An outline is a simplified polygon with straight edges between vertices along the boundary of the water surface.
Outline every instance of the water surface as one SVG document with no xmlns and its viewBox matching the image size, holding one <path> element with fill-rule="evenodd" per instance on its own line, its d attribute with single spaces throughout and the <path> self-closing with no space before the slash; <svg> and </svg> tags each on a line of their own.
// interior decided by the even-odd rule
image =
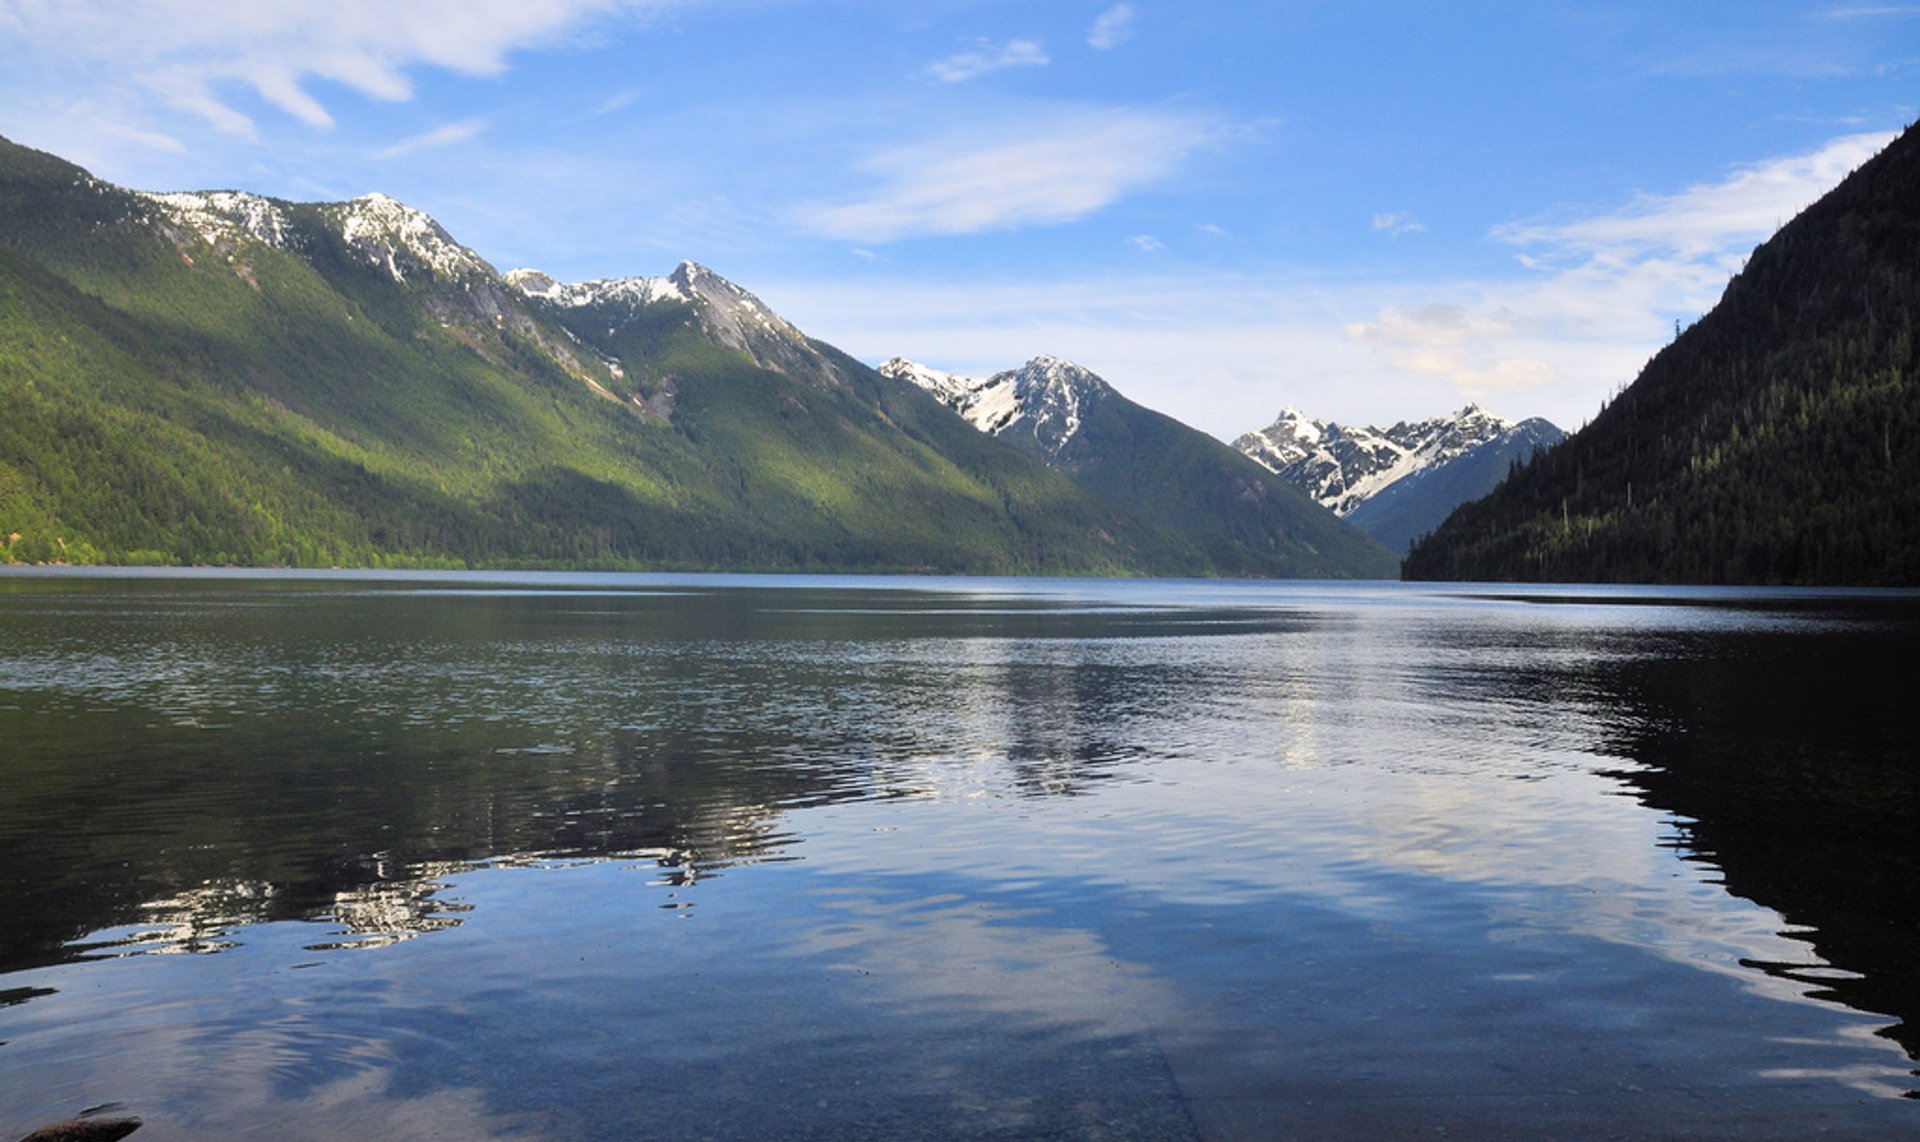
<svg viewBox="0 0 1920 1142">
<path fill-rule="evenodd" d="M 147 1120 L 137 1138 L 274 1137 L 1260 1137 L 1468 1135 L 1869 1137 L 1920 1130 L 1913 1055 L 1920 1052 L 1920 801 L 1908 710 L 1920 601 L 1875 593 L 663 576 L 40 574 L 0 579 L 0 1139 L 108 1101 Z"/>
</svg>

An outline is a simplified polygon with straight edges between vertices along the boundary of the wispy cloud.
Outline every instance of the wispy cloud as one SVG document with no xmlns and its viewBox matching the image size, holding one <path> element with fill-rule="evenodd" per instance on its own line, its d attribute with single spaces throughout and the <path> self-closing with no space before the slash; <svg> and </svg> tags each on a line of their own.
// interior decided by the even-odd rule
<svg viewBox="0 0 1920 1142">
<path fill-rule="evenodd" d="M 253 118 L 236 106 L 235 90 L 249 91 L 291 117 L 318 128 L 331 127 L 334 117 L 307 85 L 312 80 L 330 81 L 373 99 L 398 102 L 413 96 L 412 70 L 425 67 L 478 76 L 500 74 L 512 52 L 550 44 L 608 16 L 666 8 L 676 0 L 455 0 L 252 0 L 242 5 L 209 5 L 187 0 L 64 0 L 60 3 L 7 4 L 0 12 L 7 38 L 61 58 L 67 70 L 92 76 L 97 87 L 140 92 L 168 107 L 194 114 L 222 131 L 248 137 L 257 130 Z"/>
<path fill-rule="evenodd" d="M 1425 225 L 1409 214 L 1398 212 L 1376 213 L 1372 219 L 1372 228 L 1377 232 L 1381 232 L 1395 237 L 1426 231 Z"/>
<path fill-rule="evenodd" d="M 1825 18 L 1846 20 L 1855 19 L 1898 18 L 1920 17 L 1920 5 L 1862 5 L 1836 7 L 1821 13 Z"/>
<path fill-rule="evenodd" d="M 997 123 L 990 137 L 939 138 L 877 155 L 863 166 L 881 181 L 876 191 L 855 201 L 807 210 L 800 221 L 810 230 L 829 236 L 873 243 L 925 235 L 952 235 L 1074 221 L 1104 208 L 1126 194 L 1174 173 L 1188 157 L 1219 135 L 1217 126 L 1197 115 L 1138 109 L 1090 109 L 1052 114 L 1010 131 Z"/>
<path fill-rule="evenodd" d="M 1671 337 L 1674 319 L 1694 317 L 1711 307 L 1751 246 L 1835 183 L 1890 136 L 1845 137 L 1813 152 L 1741 168 L 1719 181 L 1577 215 L 1512 223 L 1493 235 L 1525 259 L 1516 276 L 1475 280 L 1365 279 L 1293 268 L 1278 274 L 1233 272 L 1143 274 L 1129 270 L 1098 278 L 1036 278 L 1007 283 L 841 280 L 769 285 L 761 294 L 811 332 L 875 362 L 898 353 L 967 375 L 984 375 L 1043 352 L 1076 359 L 1138 400 L 1225 439 L 1270 421 L 1275 409 L 1289 403 L 1345 422 L 1437 413 L 1478 398 L 1508 415 L 1542 415 L 1574 428 Z"/>
<path fill-rule="evenodd" d="M 1109 51 L 1133 37 L 1137 11 L 1132 3 L 1118 3 L 1100 13 L 1089 32 L 1087 42 L 1093 48 L 1100 51 Z"/>
<path fill-rule="evenodd" d="M 1797 43 L 1717 44 L 1656 60 L 1648 69 L 1651 75 L 1687 79 L 1719 79 L 1742 76 L 1777 77 L 1806 80 L 1838 80 L 1868 72 L 1879 66 L 1853 55 L 1839 45 L 1814 39 Z"/>
<path fill-rule="evenodd" d="M 375 157 L 382 160 L 397 158 L 417 151 L 435 149 L 453 145 L 473 139 L 486 131 L 490 124 L 486 117 L 474 117 L 440 126 L 428 131 L 401 140 L 376 152 Z"/>
<path fill-rule="evenodd" d="M 943 83 L 958 83 L 1007 68 L 1045 66 L 1051 61 L 1039 44 L 1031 40 L 1013 39 L 999 46 L 983 39 L 975 49 L 958 53 L 928 65 L 927 74 Z"/>
<path fill-rule="evenodd" d="M 1388 305 L 1374 321 L 1348 324 L 1344 331 L 1350 339 L 1376 347 L 1394 367 L 1418 374 L 1444 379 L 1465 396 L 1479 396 L 1501 391 L 1536 387 L 1554 379 L 1556 372 L 1547 362 L 1531 357 L 1499 355 L 1493 348 L 1516 332 L 1512 314 L 1475 312 L 1459 305 L 1436 303 L 1413 309 Z"/>
<path fill-rule="evenodd" d="M 1621 209 L 1568 220 L 1532 220 L 1495 227 L 1492 237 L 1512 245 L 1543 248 L 1548 259 L 1602 259 L 1615 264 L 1663 253 L 1693 260 L 1736 257 L 1834 186 L 1851 171 L 1884 148 L 1893 136 L 1887 131 L 1839 137 L 1813 152 L 1740 167 L 1721 182 L 1693 186 L 1675 195 L 1642 195 Z"/>
<path fill-rule="evenodd" d="M 1453 392 L 1436 399 L 1431 381 L 1378 369 L 1365 349 L 1342 336 L 1341 315 L 1364 311 L 1366 301 L 1303 271 L 1289 274 L 1283 286 L 1263 276 L 1217 271 L 1199 275 L 1181 270 L 1150 274 L 1131 270 L 1106 276 L 1038 276 L 976 281 L 854 277 L 764 284 L 759 296 L 810 333 L 874 363 L 898 354 L 964 375 L 986 376 L 1043 353 L 1069 358 L 1097 372 L 1132 398 L 1225 440 L 1270 422 L 1276 409 L 1288 402 L 1363 424 L 1381 408 L 1440 411 Z"/>
<path fill-rule="evenodd" d="M 602 101 L 593 111 L 594 116 L 604 116 L 623 110 L 635 104 L 640 98 L 640 93 L 632 89 L 627 89 L 616 93 Z"/>
<path fill-rule="evenodd" d="M 1128 238 L 1127 243 L 1143 253 L 1152 253 L 1161 251 L 1166 248 L 1164 243 L 1154 236 L 1149 234 L 1141 234 Z"/>
<path fill-rule="evenodd" d="M 1520 263 L 1534 273 L 1520 282 L 1453 286 L 1452 298 L 1415 306 L 1385 305 L 1371 320 L 1349 323 L 1344 332 L 1396 369 L 1445 381 L 1466 395 L 1549 385 L 1564 374 L 1584 374 L 1583 355 L 1602 345 L 1605 357 L 1618 360 L 1624 346 L 1656 347 L 1675 318 L 1695 316 L 1710 307 L 1750 250 L 1889 142 L 1890 133 L 1872 133 L 1837 138 L 1816 151 L 1741 167 L 1722 180 L 1667 195 L 1643 195 L 1618 209 L 1560 219 L 1515 222 L 1494 228 L 1490 237 L 1521 249 Z"/>
</svg>

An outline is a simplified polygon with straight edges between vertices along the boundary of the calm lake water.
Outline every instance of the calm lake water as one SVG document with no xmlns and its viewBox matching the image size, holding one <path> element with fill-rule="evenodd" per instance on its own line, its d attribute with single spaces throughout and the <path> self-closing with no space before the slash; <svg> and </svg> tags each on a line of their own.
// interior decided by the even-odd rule
<svg viewBox="0 0 1920 1142">
<path fill-rule="evenodd" d="M 1920 595 L 1665 589 L 1464 589 L 1439 586 L 552 575 L 90 574 L 0 575 L 0 1140 L 106 1102 L 147 1121 L 135 1142 L 174 1138 L 1432 1137 L 1889 1137 L 1920 1131 L 1920 751 L 1914 739 Z"/>
</svg>

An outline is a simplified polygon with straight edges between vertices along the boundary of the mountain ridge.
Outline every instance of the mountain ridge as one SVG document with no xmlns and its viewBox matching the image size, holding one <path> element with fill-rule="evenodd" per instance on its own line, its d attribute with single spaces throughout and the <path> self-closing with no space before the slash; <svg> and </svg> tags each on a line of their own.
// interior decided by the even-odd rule
<svg viewBox="0 0 1920 1142">
<path fill-rule="evenodd" d="M 1351 427 L 1313 418 L 1291 406 L 1283 408 L 1271 425 L 1236 437 L 1233 446 L 1393 550 L 1403 555 L 1415 538 L 1433 529 L 1458 505 L 1486 494 L 1517 464 L 1565 438 L 1560 429 L 1540 417 L 1514 422 L 1470 403 L 1456 413 L 1391 425 Z"/>
<path fill-rule="evenodd" d="M 692 262 L 653 285 L 584 292 L 576 306 L 549 296 L 560 284 L 532 270 L 503 276 L 423 213 L 381 194 L 335 203 L 294 203 L 233 191 L 144 194 L 103 183 L 67 161 L 0 140 L 0 403 L 0 560 L 331 565 L 512 566 L 1114 574 L 1355 574 L 1359 567 L 1272 539 L 1271 550 L 1220 552 L 1085 491 L 1029 453 L 978 433 L 917 387 L 894 382 L 785 322 L 750 293 Z"/>
</svg>

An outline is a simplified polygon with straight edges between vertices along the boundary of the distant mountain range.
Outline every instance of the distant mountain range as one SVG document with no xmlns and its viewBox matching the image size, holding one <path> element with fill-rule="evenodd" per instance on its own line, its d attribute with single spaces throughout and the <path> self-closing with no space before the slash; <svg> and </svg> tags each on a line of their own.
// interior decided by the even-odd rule
<svg viewBox="0 0 1920 1142">
<path fill-rule="evenodd" d="M 1913 126 L 1755 250 L 1715 307 L 1651 360 L 1636 380 L 1567 442 L 1542 454 L 1486 498 L 1464 506 L 1410 552 L 1404 574 L 1423 579 L 1862 584 L 1920 584 L 1920 135 Z"/>
<path fill-rule="evenodd" d="M 1293 487 L 1206 434 L 1132 402 L 1091 371 L 1065 360 L 1041 355 L 1021 367 L 982 378 L 967 378 L 896 358 L 880 366 L 881 375 L 921 387 L 986 435 L 1011 444 L 1068 476 L 1082 489 L 1155 525 L 1188 536 L 1225 568 L 1252 568 L 1276 554 L 1273 536 L 1295 536 L 1317 553 L 1351 565 L 1392 574 L 1395 557 L 1355 534 Z"/>
<path fill-rule="evenodd" d="M 1517 464 L 1564 438 L 1564 432 L 1539 417 L 1514 423 L 1471 404 L 1454 414 L 1389 427 L 1350 427 L 1311 418 L 1291 407 L 1283 409 L 1271 426 L 1237 437 L 1234 446 L 1397 553 L 1404 554 L 1415 538 L 1433 529 L 1457 506 L 1487 494 Z"/>
<path fill-rule="evenodd" d="M 793 327 L 745 290 L 690 262 L 664 277 L 567 284 L 530 269 L 501 274 L 426 215 L 380 194 L 326 205 L 292 203 L 233 191 L 149 195 L 112 187 L 60 158 L 0 141 L 0 562 L 697 568 L 1197 575 L 1391 575 L 1394 559 L 1359 532 L 1220 444 L 1098 387 L 1072 386 L 1076 410 L 1027 442 L 977 431 L 919 385 L 883 375 Z"/>
<path fill-rule="evenodd" d="M 1385 429 L 1330 425 L 1291 410 L 1234 449 L 1131 401 L 1085 369 L 1050 357 L 983 379 L 966 379 L 896 360 L 877 371 L 806 335 L 739 286 L 691 262 L 662 277 L 565 284 L 532 269 L 502 274 L 422 212 L 379 194 L 337 203 L 294 203 L 232 191 L 152 195 L 117 188 L 58 158 L 0 140 L 0 562 L 680 568 L 1348 577 L 1392 574 L 1394 549 L 1413 541 L 1403 574 L 1418 578 L 1920 584 L 1920 419 L 1915 328 L 1920 322 L 1920 143 L 1911 129 L 1755 252 L 1716 308 L 1660 354 L 1591 424 L 1559 445 L 1544 421 L 1505 422 L 1479 409 Z"/>
</svg>

